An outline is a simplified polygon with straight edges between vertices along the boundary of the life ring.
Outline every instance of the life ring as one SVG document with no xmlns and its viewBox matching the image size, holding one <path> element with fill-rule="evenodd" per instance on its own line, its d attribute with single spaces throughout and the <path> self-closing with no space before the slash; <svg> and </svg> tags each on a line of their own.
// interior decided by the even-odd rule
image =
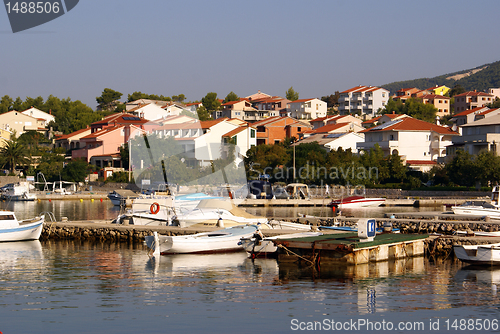
<svg viewBox="0 0 500 334">
<path fill-rule="evenodd" d="M 152 205 L 151 203 L 150 210 L 151 214 L 156 214 L 158 213 L 160 209 L 160 205 L 156 202 L 155 201 Z"/>
</svg>

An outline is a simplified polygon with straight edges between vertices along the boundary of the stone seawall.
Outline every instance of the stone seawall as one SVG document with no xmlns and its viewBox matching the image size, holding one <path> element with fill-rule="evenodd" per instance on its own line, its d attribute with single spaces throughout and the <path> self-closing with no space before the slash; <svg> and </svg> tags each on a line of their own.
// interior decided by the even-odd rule
<svg viewBox="0 0 500 334">
<path fill-rule="evenodd" d="M 88 222 L 86 223 L 60 223 L 46 224 L 43 229 L 42 233 L 41 240 L 71 240 L 94 241 L 114 243 L 143 243 L 145 236 L 152 235 L 155 230 L 160 234 L 171 235 L 185 235 L 205 232 L 212 229 L 183 229 L 175 227 L 155 226 L 127 226 L 111 224 L 107 223 L 103 224 Z M 446 257 L 453 256 L 453 245 L 456 244 L 464 245 L 493 243 L 500 242 L 500 237 L 481 237 L 459 236 L 453 235 L 454 231 L 459 230 L 466 230 L 490 232 L 499 230 L 499 223 L 463 222 L 458 224 L 438 222 L 420 221 L 411 221 L 407 222 L 393 222 L 393 227 L 398 228 L 404 233 L 431 234 L 425 241 L 426 256 Z M 272 235 L 280 234 L 280 232 L 271 230 L 264 234 Z M 379 221 L 377 226 L 382 227 L 384 223 Z M 289 233 L 294 231 L 286 231 Z"/>
</svg>

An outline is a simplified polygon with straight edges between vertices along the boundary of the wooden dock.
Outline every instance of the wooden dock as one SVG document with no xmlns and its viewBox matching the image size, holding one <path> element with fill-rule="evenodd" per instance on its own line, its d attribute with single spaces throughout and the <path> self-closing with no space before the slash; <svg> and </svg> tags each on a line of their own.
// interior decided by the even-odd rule
<svg viewBox="0 0 500 334">
<path fill-rule="evenodd" d="M 321 265 L 328 264 L 345 264 L 352 265 L 391 260 L 424 255 L 424 240 L 429 236 L 426 234 L 402 234 L 392 233 L 378 234 L 373 241 L 367 242 L 361 242 L 357 233 L 339 233 L 341 234 L 327 235 L 296 239 L 279 239 L 274 242 L 278 245 L 278 262 L 308 262 Z"/>
</svg>

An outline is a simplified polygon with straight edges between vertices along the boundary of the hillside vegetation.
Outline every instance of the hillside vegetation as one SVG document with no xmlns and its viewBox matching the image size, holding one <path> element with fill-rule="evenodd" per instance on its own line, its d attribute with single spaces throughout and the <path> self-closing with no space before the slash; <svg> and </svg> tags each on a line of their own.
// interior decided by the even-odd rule
<svg viewBox="0 0 500 334">
<path fill-rule="evenodd" d="M 493 63 L 482 65 L 475 68 L 447 74 L 442 75 L 431 78 L 423 78 L 411 80 L 395 82 L 380 86 L 392 92 L 391 94 L 395 93 L 398 89 L 416 87 L 422 89 L 429 88 L 438 85 L 445 85 L 452 88 L 456 85 L 461 85 L 466 91 L 473 90 L 484 91 L 489 88 L 500 88 L 500 61 L 498 61 Z"/>
</svg>

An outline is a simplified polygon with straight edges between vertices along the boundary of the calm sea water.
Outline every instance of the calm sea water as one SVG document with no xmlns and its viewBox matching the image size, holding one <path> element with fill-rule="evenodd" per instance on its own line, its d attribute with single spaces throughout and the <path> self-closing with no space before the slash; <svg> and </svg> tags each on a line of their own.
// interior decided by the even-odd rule
<svg viewBox="0 0 500 334">
<path fill-rule="evenodd" d="M 18 219 L 30 218 L 43 212 L 52 212 L 58 222 L 62 217 L 66 217 L 70 220 L 114 220 L 120 213 L 120 208 L 112 205 L 112 203 L 104 197 L 102 201 L 98 199 L 93 200 L 58 200 L 48 201 L 48 200 L 25 202 L 0 202 L 0 209 L 15 211 Z M 334 213 L 330 207 L 249 207 L 244 209 L 251 214 L 268 217 L 287 217 L 296 218 L 301 214 L 312 215 L 322 217 L 332 217 Z M 432 207 L 417 208 L 411 207 L 376 207 L 378 208 L 350 209 L 346 209 L 342 211 L 343 215 L 358 217 L 372 217 L 376 218 L 383 217 L 386 212 L 406 212 L 427 211 L 440 210 Z"/>
<path fill-rule="evenodd" d="M 314 268 L 279 264 L 273 259 L 248 259 L 245 253 L 209 255 L 175 255 L 149 259 L 144 245 L 109 244 L 62 241 L 0 243 L 0 331 L 6 333 L 287 333 L 305 330 L 369 333 L 383 332 L 462 333 L 499 332 L 500 296 L 496 290 L 500 282 L 500 270 L 471 269 L 454 260 L 432 261 L 420 258 L 348 267 L 330 267 Z M 13 209 L 20 218 L 29 217 L 44 211 L 52 211 L 58 219 L 64 216 L 70 219 L 114 219 L 121 211 L 108 201 L 59 201 L 4 203 L 4 209 Z M 320 215 L 322 209 L 315 207 L 306 213 Z M 365 213 L 373 216 L 384 213 L 377 209 Z M 296 213 L 287 208 L 285 212 Z"/>
<path fill-rule="evenodd" d="M 130 246 L 123 244 L 95 244 L 76 242 L 36 242 L 0 243 L 0 331 L 8 333 L 288 333 L 308 329 L 327 331 L 337 327 L 337 332 L 385 333 L 389 327 L 396 333 L 416 332 L 426 333 L 491 332 L 500 317 L 500 296 L 497 292 L 497 286 L 500 282 L 500 270 L 474 270 L 465 268 L 459 263 L 449 260 L 437 263 L 421 258 L 344 268 L 336 267 L 311 268 L 292 265 L 280 265 L 273 259 L 248 259 L 246 253 L 162 256 L 158 259 L 150 259 L 142 245 Z M 489 330 L 478 330 L 479 325 L 488 326 Z"/>
</svg>

